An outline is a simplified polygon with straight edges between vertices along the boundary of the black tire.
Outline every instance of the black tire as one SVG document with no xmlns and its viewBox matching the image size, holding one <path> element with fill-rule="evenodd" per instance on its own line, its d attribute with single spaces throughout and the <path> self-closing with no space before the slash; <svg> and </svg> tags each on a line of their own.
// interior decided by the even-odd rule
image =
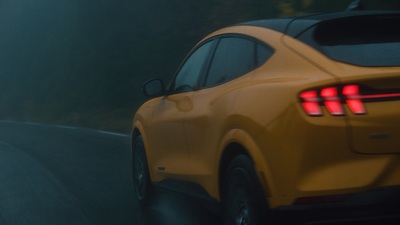
<svg viewBox="0 0 400 225">
<path fill-rule="evenodd" d="M 232 160 L 224 177 L 222 189 L 222 201 L 224 213 L 224 219 L 225 225 L 262 225 L 271 224 L 267 222 L 268 214 L 268 209 L 266 199 L 252 162 L 246 155 L 239 155 Z"/>
<path fill-rule="evenodd" d="M 133 176 L 133 180 L 136 197 L 138 201 L 141 206 L 146 206 L 150 200 L 151 195 L 153 190 L 149 172 L 147 159 L 145 149 L 142 138 L 139 134 L 136 138 L 133 143 L 132 155 L 133 159 L 132 162 Z"/>
</svg>

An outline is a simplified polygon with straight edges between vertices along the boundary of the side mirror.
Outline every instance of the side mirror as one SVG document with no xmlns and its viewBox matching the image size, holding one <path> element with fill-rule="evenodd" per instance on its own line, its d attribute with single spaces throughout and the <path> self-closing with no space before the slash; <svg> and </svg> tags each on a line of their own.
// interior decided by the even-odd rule
<svg viewBox="0 0 400 225">
<path fill-rule="evenodd" d="M 149 81 L 148 81 L 143 84 L 143 90 L 144 94 L 148 97 L 159 97 L 164 95 L 166 91 L 164 83 L 161 79 L 153 79 Z"/>
</svg>

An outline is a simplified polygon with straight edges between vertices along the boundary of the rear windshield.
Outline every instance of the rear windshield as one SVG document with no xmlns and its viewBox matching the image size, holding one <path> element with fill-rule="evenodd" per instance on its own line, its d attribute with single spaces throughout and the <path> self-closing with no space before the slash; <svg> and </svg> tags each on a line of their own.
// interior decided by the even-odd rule
<svg viewBox="0 0 400 225">
<path fill-rule="evenodd" d="M 337 20 L 321 23 L 308 32 L 300 36 L 299 39 L 313 46 L 329 57 L 335 60 L 351 64 L 363 66 L 400 66 L 400 15 L 386 15 L 384 16 L 373 16 L 355 17 Z"/>
</svg>

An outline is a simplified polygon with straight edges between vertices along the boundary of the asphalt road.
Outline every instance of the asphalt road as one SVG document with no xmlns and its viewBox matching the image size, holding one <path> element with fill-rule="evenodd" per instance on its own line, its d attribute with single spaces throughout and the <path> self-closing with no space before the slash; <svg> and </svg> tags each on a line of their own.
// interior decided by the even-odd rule
<svg viewBox="0 0 400 225">
<path fill-rule="evenodd" d="M 160 191 L 156 191 L 154 201 L 147 209 L 141 209 L 134 196 L 131 174 L 130 145 L 129 135 L 78 128 L 3 121 L 0 125 L 0 225 L 7 225 L 59 225 L 83 224 L 110 225 L 205 225 L 214 225 L 221 224 L 219 217 L 209 211 L 199 203 L 178 194 Z"/>
</svg>

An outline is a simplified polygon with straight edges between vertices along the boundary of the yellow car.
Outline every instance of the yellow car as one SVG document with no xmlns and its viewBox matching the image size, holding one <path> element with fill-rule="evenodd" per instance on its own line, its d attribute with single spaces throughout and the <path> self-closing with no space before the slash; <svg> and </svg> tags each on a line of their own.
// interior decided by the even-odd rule
<svg viewBox="0 0 400 225">
<path fill-rule="evenodd" d="M 153 98 L 142 105 L 134 117 L 132 135 L 133 176 L 137 198 L 142 205 L 147 203 L 154 185 L 198 196 L 221 205 L 226 224 L 278 224 L 293 219 L 297 222 L 335 220 L 371 219 L 385 216 L 400 217 L 400 94 L 400 11 L 348 11 L 335 13 L 262 20 L 239 24 L 216 31 L 199 42 L 184 61 L 171 83 L 167 87 L 159 78 L 149 81 L 143 85 L 145 94 Z"/>
</svg>

